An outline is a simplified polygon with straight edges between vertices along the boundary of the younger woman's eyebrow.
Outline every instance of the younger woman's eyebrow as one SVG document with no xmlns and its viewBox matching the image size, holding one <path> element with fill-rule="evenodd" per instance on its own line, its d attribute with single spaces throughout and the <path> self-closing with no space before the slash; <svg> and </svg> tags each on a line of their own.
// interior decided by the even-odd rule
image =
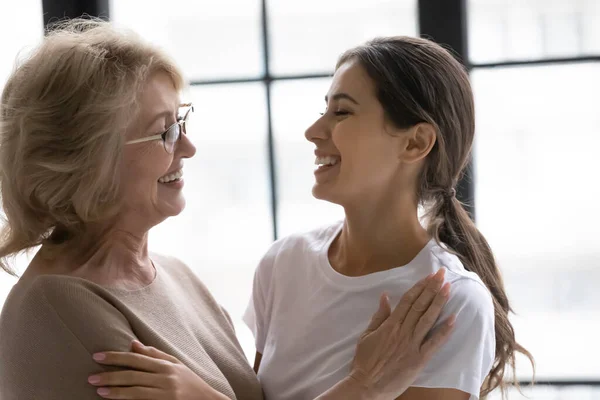
<svg viewBox="0 0 600 400">
<path fill-rule="evenodd" d="M 359 105 L 359 103 L 347 93 L 339 92 L 341 93 L 337 93 L 332 96 L 332 100 L 334 101 L 342 99 L 346 99 L 357 105 Z M 328 102 L 329 98 L 326 94 L 325 98 L 325 102 Z"/>
</svg>

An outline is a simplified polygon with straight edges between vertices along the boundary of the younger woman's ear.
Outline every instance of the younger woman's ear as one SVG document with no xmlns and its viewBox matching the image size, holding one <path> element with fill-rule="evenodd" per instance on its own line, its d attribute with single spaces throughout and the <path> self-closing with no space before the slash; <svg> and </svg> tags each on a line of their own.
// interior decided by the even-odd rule
<svg viewBox="0 0 600 400">
<path fill-rule="evenodd" d="M 435 128 L 430 123 L 419 123 L 410 128 L 403 133 L 404 138 L 401 142 L 399 157 L 403 162 L 411 164 L 419 161 L 425 158 L 431 151 L 437 140 L 437 136 Z"/>
</svg>

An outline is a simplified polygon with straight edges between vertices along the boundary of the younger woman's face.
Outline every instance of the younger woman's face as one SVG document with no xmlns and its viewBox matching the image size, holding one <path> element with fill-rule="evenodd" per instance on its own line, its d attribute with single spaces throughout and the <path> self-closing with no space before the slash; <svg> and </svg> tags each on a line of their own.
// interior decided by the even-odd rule
<svg viewBox="0 0 600 400">
<path fill-rule="evenodd" d="M 315 183 L 312 194 L 317 198 L 333 202 L 343 206 L 361 202 L 373 196 L 381 196 L 398 182 L 398 173 L 402 163 L 401 152 L 403 136 L 400 130 L 387 121 L 383 108 L 376 95 L 375 84 L 359 62 L 351 60 L 338 67 L 326 97 L 326 111 L 305 133 L 306 138 L 316 145 L 316 162 L 319 166 L 315 173 Z"/>
</svg>

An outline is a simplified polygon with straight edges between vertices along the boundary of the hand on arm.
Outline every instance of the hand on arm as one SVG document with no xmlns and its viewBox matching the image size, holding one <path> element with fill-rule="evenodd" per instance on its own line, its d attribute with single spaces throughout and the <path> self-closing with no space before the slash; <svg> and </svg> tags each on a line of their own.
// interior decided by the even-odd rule
<svg viewBox="0 0 600 400">
<path fill-rule="evenodd" d="M 361 399 L 377 400 L 395 398 L 406 391 L 432 356 L 447 340 L 452 330 L 454 318 L 450 317 L 441 328 L 426 339 L 427 335 L 434 325 L 448 299 L 449 293 L 449 284 L 443 285 L 445 269 L 440 269 L 437 274 L 421 281 L 405 294 L 393 312 L 386 296 L 382 296 L 379 309 L 374 315 L 367 329 L 360 338 L 349 376 L 321 396 L 316 400 Z"/>
<path fill-rule="evenodd" d="M 224 400 L 228 398 L 211 387 L 202 379 L 176 358 L 152 347 L 145 346 L 135 340 L 132 345 L 132 352 L 106 352 L 94 354 L 94 358 L 98 363 L 126 368 L 126 370 L 114 372 L 107 372 L 90 376 L 87 381 L 98 388 L 97 392 L 102 398 L 111 399 L 180 400 Z"/>
<path fill-rule="evenodd" d="M 453 283 L 451 297 L 444 307 L 443 315 L 455 314 L 456 318 L 455 328 L 442 348 L 436 353 L 411 387 L 398 398 L 402 400 L 468 400 L 471 395 L 476 396 L 480 393 L 481 387 L 492 366 L 495 356 L 495 333 L 494 326 L 495 322 L 493 301 L 489 291 L 481 283 L 471 279 L 461 279 Z"/>
<path fill-rule="evenodd" d="M 91 354 L 104 348 L 127 350 L 135 336 L 126 318 L 110 303 L 98 294 L 92 286 L 81 281 L 52 275 L 45 275 L 36 278 L 22 287 L 19 302 L 11 305 L 19 317 L 9 333 L 10 343 L 0 344 L 0 398 L 7 400 L 31 399 L 60 400 L 67 398 L 86 400 L 99 399 L 94 389 L 86 380 L 89 375 L 106 371 L 111 369 L 93 362 Z"/>
</svg>

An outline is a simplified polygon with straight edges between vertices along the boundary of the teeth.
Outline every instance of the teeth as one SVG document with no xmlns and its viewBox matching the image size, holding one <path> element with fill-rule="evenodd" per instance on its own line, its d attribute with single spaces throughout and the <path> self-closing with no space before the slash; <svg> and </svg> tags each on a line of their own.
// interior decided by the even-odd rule
<svg viewBox="0 0 600 400">
<path fill-rule="evenodd" d="M 317 156 L 315 160 L 315 165 L 332 165 L 330 166 L 337 164 L 340 160 L 340 158 L 335 156 L 322 156 L 324 157 Z"/>
<path fill-rule="evenodd" d="M 167 183 L 180 179 L 183 175 L 183 170 L 182 171 L 181 169 L 169 175 L 165 175 L 157 180 L 161 183 Z"/>
</svg>

